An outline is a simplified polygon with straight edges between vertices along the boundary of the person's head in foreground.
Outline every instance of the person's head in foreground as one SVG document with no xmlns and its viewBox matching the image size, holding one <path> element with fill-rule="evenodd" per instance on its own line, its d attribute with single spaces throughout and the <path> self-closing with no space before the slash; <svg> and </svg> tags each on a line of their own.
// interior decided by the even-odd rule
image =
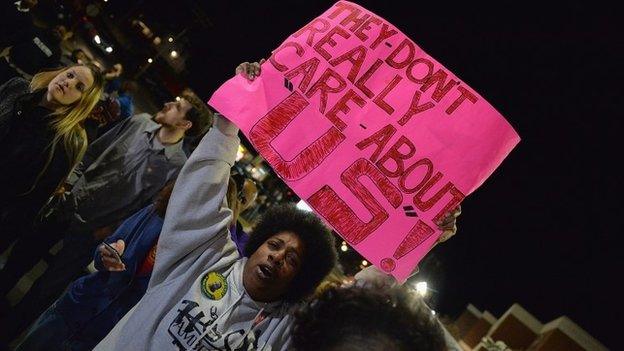
<svg viewBox="0 0 624 351">
<path fill-rule="evenodd" d="M 243 270 L 243 285 L 254 301 L 269 302 L 281 300 L 292 302 L 300 300 L 312 294 L 314 290 L 335 265 L 337 254 L 335 249 L 334 238 L 325 225 L 313 213 L 300 210 L 293 204 L 272 207 L 262 216 L 255 227 L 245 248 L 245 255 L 248 259 Z"/>
<path fill-rule="evenodd" d="M 293 348 L 298 351 L 384 351 L 388 350 L 399 351 L 446 351 L 443 331 L 439 323 L 422 300 L 405 288 L 398 286 L 392 288 L 380 289 L 352 286 L 347 288 L 333 287 L 323 292 L 319 297 L 307 304 L 297 312 L 293 336 Z"/>
</svg>

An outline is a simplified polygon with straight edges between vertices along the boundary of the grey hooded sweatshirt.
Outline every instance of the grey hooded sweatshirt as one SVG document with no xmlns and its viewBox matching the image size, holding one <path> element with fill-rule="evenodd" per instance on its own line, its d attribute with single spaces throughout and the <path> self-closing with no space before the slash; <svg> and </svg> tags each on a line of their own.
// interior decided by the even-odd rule
<svg viewBox="0 0 624 351">
<path fill-rule="evenodd" d="M 235 126 L 227 122 L 227 128 L 212 127 L 181 170 L 170 199 L 162 231 L 157 246 L 156 260 L 147 291 L 137 305 L 127 313 L 107 336 L 96 346 L 95 350 L 133 350 L 287 350 L 290 343 L 290 330 L 293 318 L 290 312 L 291 306 L 283 302 L 263 303 L 252 300 L 245 290 L 242 281 L 243 268 L 247 258 L 240 258 L 235 245 L 230 238 L 228 227 L 232 215 L 225 202 L 225 196 L 231 167 L 234 162 L 239 142 Z"/>
</svg>

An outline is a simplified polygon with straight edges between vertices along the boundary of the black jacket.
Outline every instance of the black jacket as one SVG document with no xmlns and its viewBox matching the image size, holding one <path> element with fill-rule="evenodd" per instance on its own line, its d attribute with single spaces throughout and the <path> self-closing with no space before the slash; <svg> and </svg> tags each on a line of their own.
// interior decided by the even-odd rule
<svg viewBox="0 0 624 351">
<path fill-rule="evenodd" d="M 34 27 L 32 14 L 29 12 L 26 13 L 18 11 L 14 1 L 8 0 L 0 1 L 0 16 L 2 17 L 2 21 L 0 21 L 0 49 L 9 46 L 11 46 L 29 39 L 32 35 Z"/>
<path fill-rule="evenodd" d="M 57 144 L 52 158 L 44 173 L 37 182 L 37 177 L 43 169 L 50 154 L 50 146 L 55 134 L 50 125 L 52 118 L 49 110 L 38 105 L 45 91 L 30 93 L 28 81 L 20 78 L 15 78 L 0 86 L 0 164 L 1 168 L 0 173 L 0 236 L 8 231 L 10 223 L 26 227 L 32 223 L 40 209 L 46 202 L 60 183 L 68 174 L 70 170 L 70 163 L 62 141 Z"/>
<path fill-rule="evenodd" d="M 22 71 L 32 76 L 43 70 L 60 68 L 62 65 L 60 61 L 61 55 L 60 38 L 55 35 L 52 30 L 35 28 L 32 32 L 30 36 L 23 41 L 13 44 L 9 54 L 10 61 Z"/>
</svg>

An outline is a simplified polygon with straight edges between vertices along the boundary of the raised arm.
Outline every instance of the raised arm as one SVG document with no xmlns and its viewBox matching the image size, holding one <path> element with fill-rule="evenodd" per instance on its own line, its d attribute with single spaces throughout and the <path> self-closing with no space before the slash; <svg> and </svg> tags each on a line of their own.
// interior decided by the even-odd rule
<svg viewBox="0 0 624 351">
<path fill-rule="evenodd" d="M 206 249 L 219 253 L 227 240 L 219 240 L 227 237 L 227 230 L 232 214 L 224 200 L 231 168 L 234 163 L 240 140 L 237 135 L 238 128 L 222 116 L 216 115 L 214 125 L 204 137 L 180 172 L 170 199 L 157 249 L 156 262 L 150 283 L 150 287 L 177 276 L 177 272 L 184 272 Z"/>
</svg>

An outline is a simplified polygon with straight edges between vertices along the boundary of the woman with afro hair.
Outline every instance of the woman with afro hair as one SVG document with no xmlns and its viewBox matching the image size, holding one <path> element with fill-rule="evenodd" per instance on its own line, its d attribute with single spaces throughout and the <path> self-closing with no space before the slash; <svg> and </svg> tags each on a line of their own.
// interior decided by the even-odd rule
<svg viewBox="0 0 624 351">
<path fill-rule="evenodd" d="M 239 143 L 237 127 L 221 116 L 216 115 L 213 127 L 205 136 L 182 169 L 175 185 L 157 247 L 157 255 L 147 292 L 135 307 L 127 313 L 95 350 L 291 350 L 294 313 L 307 296 L 311 296 L 327 274 L 335 267 L 337 257 L 333 235 L 314 214 L 297 209 L 293 204 L 276 206 L 268 210 L 256 225 L 245 248 L 244 257 L 240 256 L 228 231 L 232 218 L 232 211 L 227 208 L 226 191 L 231 168 L 234 163 Z M 259 63 L 244 63 L 237 68 L 237 73 L 244 73 L 250 80 L 260 75 Z M 454 220 L 449 220 L 448 225 L 454 225 Z"/>
<path fill-rule="evenodd" d="M 231 168 L 234 163 L 239 143 L 238 128 L 221 116 L 216 116 L 213 128 L 207 133 L 180 172 L 170 200 L 162 231 L 158 241 L 156 258 L 147 291 L 135 307 L 126 314 L 106 337 L 96 346 L 95 350 L 286 350 L 290 347 L 293 312 L 304 298 L 308 297 L 337 262 L 333 235 L 313 213 L 299 210 L 292 204 L 273 207 L 259 220 L 245 248 L 245 257 L 240 256 L 228 232 L 233 212 L 228 208 L 226 193 Z"/>
</svg>

